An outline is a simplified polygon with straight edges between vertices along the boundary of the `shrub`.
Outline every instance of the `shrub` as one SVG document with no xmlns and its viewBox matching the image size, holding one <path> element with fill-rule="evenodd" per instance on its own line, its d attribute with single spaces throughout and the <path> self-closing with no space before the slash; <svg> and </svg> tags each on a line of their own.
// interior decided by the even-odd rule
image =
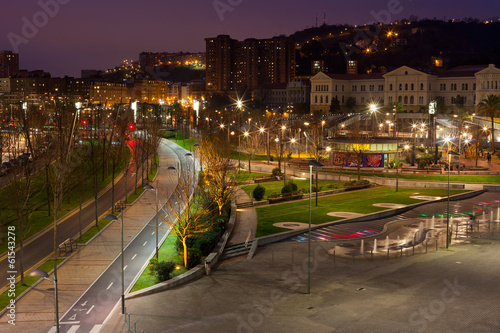
<svg viewBox="0 0 500 333">
<path fill-rule="evenodd" d="M 192 268 L 199 264 L 201 261 L 201 252 L 199 249 L 195 248 L 189 248 L 188 251 L 188 268 Z"/>
<path fill-rule="evenodd" d="M 281 170 L 281 169 L 277 167 L 278 168 L 274 168 L 272 171 L 272 176 L 280 176 L 282 175 Z"/>
<path fill-rule="evenodd" d="M 200 250 L 201 255 L 206 256 L 212 252 L 212 251 L 215 247 L 219 238 L 219 232 L 216 231 L 218 230 L 212 230 L 211 232 L 205 233 L 196 239 L 196 240 L 193 245 L 193 248 Z"/>
<path fill-rule="evenodd" d="M 265 193 L 265 187 L 264 187 L 259 184 L 257 187 L 255 187 L 252 194 L 253 194 L 253 198 L 257 201 L 259 201 L 263 200 Z"/>
<path fill-rule="evenodd" d="M 148 265 L 148 269 L 151 275 L 155 275 L 155 266 L 158 262 L 159 261 L 155 258 L 157 257 L 152 257 L 154 258 L 151 258 Z"/>
<path fill-rule="evenodd" d="M 323 186 L 319 186 L 317 191 L 316 186 L 313 185 L 312 188 L 312 192 L 317 192 L 321 191 L 322 187 Z"/>
<path fill-rule="evenodd" d="M 337 183 L 331 183 L 327 185 L 327 188 L 330 189 L 335 189 L 339 186 L 338 185 Z"/>
<path fill-rule="evenodd" d="M 172 262 L 161 261 L 154 264 L 154 274 L 159 281 L 161 282 L 170 279 L 170 274 L 174 271 L 176 264 Z"/>
</svg>

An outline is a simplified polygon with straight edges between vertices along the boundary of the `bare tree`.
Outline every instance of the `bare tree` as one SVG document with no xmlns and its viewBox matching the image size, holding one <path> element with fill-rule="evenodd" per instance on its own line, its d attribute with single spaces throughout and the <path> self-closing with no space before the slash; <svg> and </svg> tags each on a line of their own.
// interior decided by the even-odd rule
<svg viewBox="0 0 500 333">
<path fill-rule="evenodd" d="M 203 160 L 205 173 L 205 181 L 206 191 L 204 192 L 208 199 L 207 201 L 213 201 L 217 205 L 219 214 L 222 214 L 223 207 L 230 201 L 233 190 L 234 164 L 230 157 L 230 147 L 216 137 L 204 137 L 201 141 L 201 152 L 204 156 Z"/>
</svg>

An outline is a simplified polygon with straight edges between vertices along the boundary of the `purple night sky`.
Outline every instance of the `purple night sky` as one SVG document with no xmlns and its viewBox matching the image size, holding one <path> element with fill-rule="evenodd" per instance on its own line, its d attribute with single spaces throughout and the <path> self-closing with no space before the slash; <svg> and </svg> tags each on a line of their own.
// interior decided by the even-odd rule
<svg viewBox="0 0 500 333">
<path fill-rule="evenodd" d="M 374 0 L 329 1 L 309 0 L 305 1 L 233 0 L 191 0 L 179 1 L 141 0 L 3 0 L 0 18 L 0 50 L 11 50 L 20 52 L 20 68 L 31 70 L 42 69 L 56 76 L 79 76 L 81 69 L 108 69 L 120 64 L 125 59 L 137 60 L 141 51 L 160 51 L 173 52 L 182 51 L 199 52 L 205 50 L 204 38 L 225 33 L 236 39 L 253 38 L 266 38 L 281 34 L 289 34 L 315 25 L 316 12 L 322 24 L 323 10 L 327 9 L 327 24 L 364 24 L 373 21 L 386 21 L 386 16 L 375 19 L 373 13 L 387 12 L 388 6 L 396 9 L 388 18 L 393 21 L 415 15 L 421 18 L 453 18 L 474 17 L 485 19 L 500 14 L 500 2 L 496 0 L 442 0 Z M 55 10 L 53 5 L 48 7 L 53 13 L 52 17 L 41 13 L 41 3 L 58 3 L 60 7 Z M 34 23 L 34 16 L 39 25 L 38 32 L 22 31 L 26 21 Z M 218 13 L 214 7 L 214 2 L 228 6 L 227 11 Z M 9 40 L 14 38 L 18 38 L 17 51 Z"/>
</svg>

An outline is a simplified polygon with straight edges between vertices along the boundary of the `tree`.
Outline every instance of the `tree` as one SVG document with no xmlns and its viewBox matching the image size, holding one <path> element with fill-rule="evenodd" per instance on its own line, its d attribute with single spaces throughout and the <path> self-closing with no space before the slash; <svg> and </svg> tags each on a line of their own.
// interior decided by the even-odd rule
<svg viewBox="0 0 500 333">
<path fill-rule="evenodd" d="M 333 98 L 332 98 L 329 111 L 330 114 L 338 113 L 340 110 L 340 104 L 339 100 L 335 97 Z"/>
<path fill-rule="evenodd" d="M 491 121 L 491 149 L 495 151 L 494 143 L 495 139 L 494 132 L 494 119 L 500 109 L 500 96 L 494 95 L 488 95 L 487 98 L 482 100 L 478 105 L 478 111 L 485 116 L 490 117 Z"/>
<path fill-rule="evenodd" d="M 204 137 L 200 144 L 201 154 L 203 154 L 203 160 L 205 175 L 205 186 L 206 190 L 204 193 L 208 202 L 213 202 L 217 205 L 219 214 L 221 215 L 223 208 L 231 199 L 233 192 L 233 171 L 235 167 L 230 154 L 231 153 L 230 148 L 224 141 L 216 137 Z"/>
<path fill-rule="evenodd" d="M 188 239 L 207 231 L 211 226 L 209 216 L 212 215 L 213 210 L 203 199 L 201 190 L 193 189 L 193 184 L 197 184 L 194 170 L 188 170 L 187 172 L 179 171 L 178 183 L 169 200 L 166 200 L 166 208 L 159 215 L 163 221 L 167 224 L 168 228 L 161 229 L 171 229 L 175 234 L 177 238 L 182 245 L 183 251 L 182 257 L 184 266 L 189 267 L 190 263 L 188 262 L 189 252 Z"/>
<path fill-rule="evenodd" d="M 248 171 L 251 172 L 251 161 L 258 151 L 263 141 L 262 135 L 258 133 L 253 133 L 244 136 L 242 146 L 243 151 L 248 154 Z"/>
<path fill-rule="evenodd" d="M 348 97 L 345 104 L 349 112 L 352 112 L 354 108 L 356 105 L 356 99 L 353 97 Z"/>
</svg>

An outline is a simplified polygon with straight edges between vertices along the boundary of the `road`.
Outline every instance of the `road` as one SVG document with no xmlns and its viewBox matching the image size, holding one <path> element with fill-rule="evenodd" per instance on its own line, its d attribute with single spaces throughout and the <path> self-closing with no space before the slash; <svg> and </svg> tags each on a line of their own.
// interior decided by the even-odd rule
<svg viewBox="0 0 500 333">
<path fill-rule="evenodd" d="M 106 270 L 67 312 L 60 319 L 60 332 L 79 333 L 90 332 L 97 333 L 115 306 L 121 306 L 121 253 L 115 259 Z M 131 284 L 155 251 L 156 214 L 148 221 L 140 232 L 127 246 L 124 250 L 124 287 L 126 292 L 132 288 Z M 179 158 L 182 169 L 191 170 L 193 161 L 192 157 L 185 156 L 185 152 L 181 147 L 176 147 L 175 152 Z M 167 194 L 171 205 L 178 205 L 178 196 L 170 194 L 174 191 L 174 184 L 164 184 L 164 190 Z M 167 236 L 170 231 L 159 228 L 159 240 Z M 182 184 L 177 184 L 176 192 L 185 188 Z M 56 332 L 55 325 L 48 333 Z M 160 208 L 160 215 L 162 212 L 166 204 Z"/>
<path fill-rule="evenodd" d="M 40 264 L 50 256 L 53 252 L 54 237 L 53 226 L 44 233 L 31 240 L 24 244 L 23 257 L 24 270 L 27 272 L 31 268 Z M 62 221 L 58 222 L 57 233 L 57 244 L 60 244 L 67 239 L 79 234 L 79 211 L 69 216 L 64 217 Z M 127 182 L 127 193 L 133 190 L 135 182 L 135 171 L 136 173 L 135 163 L 131 163 L 127 172 L 127 181 L 124 175 L 115 185 L 115 200 L 125 197 L 125 185 Z M 110 188 L 98 198 L 98 216 L 101 216 L 108 211 L 112 204 L 112 189 Z M 81 217 L 83 228 L 95 222 L 95 201 L 83 207 Z M 7 256 L 0 258 L 0 281 L 7 282 L 8 272 L 13 270 L 8 268 Z M 19 248 L 16 252 L 16 266 L 14 271 L 20 272 L 19 264 L 20 264 Z"/>
</svg>

